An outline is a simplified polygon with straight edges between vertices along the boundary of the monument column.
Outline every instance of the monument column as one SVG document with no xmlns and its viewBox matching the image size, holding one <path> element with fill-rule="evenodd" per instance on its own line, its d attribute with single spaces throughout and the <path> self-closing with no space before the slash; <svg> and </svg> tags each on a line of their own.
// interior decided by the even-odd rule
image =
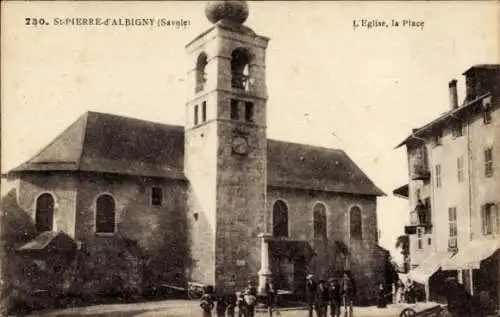
<svg viewBox="0 0 500 317">
<path fill-rule="evenodd" d="M 261 240 L 261 267 L 258 273 L 259 277 L 258 294 L 265 294 L 266 283 L 271 275 L 271 271 L 269 265 L 269 239 L 272 235 L 268 233 L 262 233 L 258 235 Z"/>
</svg>

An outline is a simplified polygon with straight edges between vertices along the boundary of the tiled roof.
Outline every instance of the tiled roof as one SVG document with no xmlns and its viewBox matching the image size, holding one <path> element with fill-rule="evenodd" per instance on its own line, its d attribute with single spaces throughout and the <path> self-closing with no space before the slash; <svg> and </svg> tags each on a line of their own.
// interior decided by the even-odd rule
<svg viewBox="0 0 500 317">
<path fill-rule="evenodd" d="M 475 65 L 466 70 L 462 75 L 464 75 L 470 72 L 471 70 L 476 69 L 493 70 L 500 70 L 500 64 L 478 64 L 476 65 Z"/>
<path fill-rule="evenodd" d="M 27 162 L 14 169 L 10 173 L 33 171 L 76 171 L 109 173 L 178 179 L 184 179 L 184 127 L 168 125 L 103 113 L 88 112 L 77 120 L 51 143 Z M 268 140 L 268 186 L 274 186 L 301 189 L 316 190 L 379 196 L 384 194 L 343 151 L 339 150 L 274 140 Z"/>
<path fill-rule="evenodd" d="M 422 139 L 419 138 L 427 134 L 432 133 L 433 129 L 439 128 L 450 123 L 453 120 L 470 118 L 481 105 L 481 101 L 486 98 L 492 96 L 497 96 L 498 92 L 498 84 L 492 86 L 497 88 L 493 88 L 493 90 L 482 90 L 477 92 L 477 96 L 474 100 L 466 99 L 464 100 L 464 104 L 454 109 L 445 112 L 435 119 L 421 127 L 413 130 L 411 134 L 404 140 L 395 147 L 398 148 L 411 142 L 416 142 L 421 143 Z M 477 64 L 466 70 L 462 75 L 467 75 L 471 72 L 476 70 L 482 73 L 491 73 L 489 75 L 491 83 L 497 83 L 500 79 L 500 64 Z"/>
<path fill-rule="evenodd" d="M 362 194 L 369 195 L 384 195 L 353 161 L 349 157 L 345 152 L 341 150 L 287 142 L 272 140 L 268 140 L 268 164 L 267 168 L 268 176 L 268 186 L 327 191 Z"/>
<path fill-rule="evenodd" d="M 407 144 L 410 141 L 419 140 L 419 136 L 420 137 L 439 126 L 439 125 L 448 124 L 451 120 L 455 120 L 467 114 L 472 111 L 474 107 L 477 107 L 481 105 L 481 101 L 487 97 L 491 96 L 491 93 L 486 93 L 455 109 L 446 112 L 441 115 L 437 118 L 425 125 L 419 128 L 413 129 L 412 133 L 404 140 L 395 147 L 395 149 Z"/>
<path fill-rule="evenodd" d="M 104 113 L 87 112 L 30 160 L 16 168 L 11 172 L 30 171 L 81 171 L 111 173 L 155 177 L 166 177 L 176 179 L 183 179 L 184 132 L 182 126 L 167 125 Z"/>
<path fill-rule="evenodd" d="M 22 251 L 37 251 L 48 250 L 49 245 L 53 245 L 55 249 L 61 251 L 72 248 L 77 244 L 68 236 L 62 232 L 47 231 L 41 233 L 32 240 L 22 246 L 17 250 Z"/>
</svg>

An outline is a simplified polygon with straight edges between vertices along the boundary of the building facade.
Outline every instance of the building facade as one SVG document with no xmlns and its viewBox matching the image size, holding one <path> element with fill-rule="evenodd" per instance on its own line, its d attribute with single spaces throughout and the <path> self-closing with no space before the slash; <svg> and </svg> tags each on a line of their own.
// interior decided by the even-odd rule
<svg viewBox="0 0 500 317">
<path fill-rule="evenodd" d="M 410 224 L 404 228 L 410 239 L 411 268 L 410 277 L 426 286 L 427 299 L 434 296 L 441 281 L 439 276 L 455 275 L 466 287 L 470 293 L 478 295 L 485 292 L 498 304 L 499 294 L 499 281 L 500 199 L 500 177 L 499 173 L 500 157 L 500 65 L 476 65 L 464 72 L 466 87 L 466 95 L 463 104 L 458 104 L 456 80 L 449 82 L 450 110 L 438 118 L 422 127 L 414 130 L 408 138 L 397 147 L 406 145 L 409 170 L 409 183 L 393 192 L 398 195 L 406 191 L 410 207 Z"/>
<path fill-rule="evenodd" d="M 355 279 L 359 290 L 358 303 L 368 303 L 376 298 L 378 284 L 384 282 L 388 253 L 378 246 L 376 206 L 378 196 L 385 195 L 343 151 L 268 139 L 266 133 L 266 108 L 265 55 L 269 39 L 259 35 L 243 24 L 249 12 L 245 2 L 215 1 L 207 6 L 206 15 L 213 25 L 185 46 L 193 67 L 187 71 L 190 93 L 186 105 L 186 123 L 184 127 L 168 125 L 94 112 L 87 112 L 34 157 L 7 174 L 18 181 L 16 197 L 10 196 L 10 215 L 20 224 L 16 230 L 6 226 L 9 240 L 4 243 L 8 256 L 14 258 L 2 271 L 11 276 L 20 276 L 27 293 L 33 288 L 29 276 L 51 276 L 53 294 L 80 294 L 94 296 L 101 294 L 154 292 L 165 286 L 184 286 L 189 281 L 215 286 L 218 292 L 236 291 L 244 287 L 249 279 L 255 280 L 274 275 L 279 288 L 302 293 L 306 274 L 313 273 L 323 279 L 349 270 Z M 63 243 L 64 250 L 59 250 L 57 241 L 69 241 L 74 243 Z M 36 287 L 48 287 L 46 282 Z"/>
</svg>

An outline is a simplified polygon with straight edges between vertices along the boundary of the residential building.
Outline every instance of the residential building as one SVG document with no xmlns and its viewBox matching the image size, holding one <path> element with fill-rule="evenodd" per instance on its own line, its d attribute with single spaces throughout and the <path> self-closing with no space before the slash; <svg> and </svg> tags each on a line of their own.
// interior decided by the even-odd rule
<svg viewBox="0 0 500 317">
<path fill-rule="evenodd" d="M 394 194 L 408 198 L 410 209 L 410 221 L 404 232 L 410 236 L 410 253 L 412 270 L 409 275 L 414 280 L 425 285 L 427 298 L 436 298 L 443 278 L 447 276 L 456 276 L 472 295 L 489 295 L 498 305 L 500 292 L 499 265 L 500 215 L 500 65 L 474 65 L 464 72 L 465 80 L 465 98 L 462 104 L 458 105 L 457 88 L 457 81 L 453 80 L 449 83 L 450 109 L 434 120 L 413 131 L 399 146 L 406 146 L 408 161 L 409 183 L 395 190 Z"/>
</svg>

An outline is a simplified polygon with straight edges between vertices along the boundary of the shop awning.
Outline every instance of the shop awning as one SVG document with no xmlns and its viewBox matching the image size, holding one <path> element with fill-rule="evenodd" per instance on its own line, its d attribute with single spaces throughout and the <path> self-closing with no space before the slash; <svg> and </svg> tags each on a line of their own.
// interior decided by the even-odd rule
<svg viewBox="0 0 500 317">
<path fill-rule="evenodd" d="M 408 274 L 408 278 L 413 281 L 423 284 L 426 284 L 429 278 L 436 272 L 440 269 L 443 263 L 451 257 L 453 253 L 449 252 L 435 252 L 425 259 L 419 266 L 412 270 Z"/>
<path fill-rule="evenodd" d="M 500 247 L 500 239 L 496 238 L 490 239 L 478 239 L 472 241 L 458 252 L 455 256 L 443 263 L 442 270 L 454 270 L 475 269 L 479 269 L 480 265 L 480 262 L 486 259 L 494 254 Z"/>
</svg>

